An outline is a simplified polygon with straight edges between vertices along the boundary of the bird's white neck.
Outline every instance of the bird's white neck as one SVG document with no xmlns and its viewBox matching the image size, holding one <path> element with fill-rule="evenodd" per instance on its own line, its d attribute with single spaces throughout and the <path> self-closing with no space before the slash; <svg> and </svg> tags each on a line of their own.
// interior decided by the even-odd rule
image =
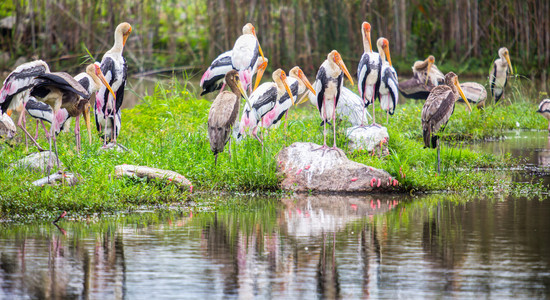
<svg viewBox="0 0 550 300">
<path fill-rule="evenodd" d="M 372 50 L 367 39 L 363 33 L 363 40 L 364 52 L 367 53 L 372 53 Z"/>
<path fill-rule="evenodd" d="M 385 53 L 380 45 L 377 45 L 378 52 L 381 58 L 382 62 L 382 63 L 386 62 L 386 58 Z"/>
<path fill-rule="evenodd" d="M 124 46 L 123 43 L 123 35 L 121 32 L 117 31 L 115 33 L 115 41 L 113 47 L 106 53 L 113 53 L 122 54 Z"/>
</svg>

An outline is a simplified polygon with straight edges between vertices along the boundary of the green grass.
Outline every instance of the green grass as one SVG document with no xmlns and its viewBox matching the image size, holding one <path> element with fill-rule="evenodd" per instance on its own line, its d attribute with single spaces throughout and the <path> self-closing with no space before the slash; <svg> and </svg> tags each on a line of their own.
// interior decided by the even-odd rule
<svg viewBox="0 0 550 300">
<path fill-rule="evenodd" d="M 102 141 L 94 134 L 92 146 L 83 138 L 83 151 L 78 156 L 74 151 L 74 136 L 70 133 L 60 133 L 58 140 L 60 157 L 69 171 L 81 174 L 84 180 L 76 186 L 34 187 L 30 183 L 46 175 L 22 169 L 12 169 L 8 165 L 36 150 L 32 147 L 26 153 L 24 143 L 12 143 L 12 147 L 2 146 L 0 150 L 0 219 L 49 219 L 64 210 L 84 217 L 92 214 L 134 210 L 142 206 L 165 207 L 174 202 L 183 203 L 188 200 L 188 194 L 171 185 L 134 179 L 114 179 L 114 166 L 121 164 L 145 165 L 179 172 L 193 182 L 196 191 L 223 191 L 280 193 L 275 157 L 282 148 L 298 141 L 322 142 L 322 134 L 317 111 L 308 105 L 291 110 L 287 132 L 282 126 L 265 134 L 265 149 L 254 139 L 247 139 L 238 144 L 232 143 L 232 161 L 226 151 L 219 155 L 217 168 L 210 150 L 206 126 L 208 112 L 211 102 L 197 98 L 176 80 L 170 87 L 159 85 L 153 95 L 146 96 L 141 104 L 132 109 L 124 111 L 122 118 L 123 124 L 119 142 L 134 151 L 127 153 L 107 152 L 99 150 Z M 422 102 L 410 102 L 399 106 L 388 127 L 390 155 L 381 158 L 365 152 L 347 153 L 350 159 L 386 170 L 400 181 L 400 192 L 445 190 L 462 191 L 474 191 L 490 188 L 494 182 L 511 182 L 510 176 L 505 173 L 472 171 L 478 167 L 503 167 L 515 163 L 508 157 L 503 159 L 492 155 L 476 153 L 463 146 L 461 141 L 499 137 L 507 130 L 516 128 L 517 121 L 521 128 L 544 129 L 547 125 L 545 119 L 535 113 L 535 102 L 523 99 L 488 108 L 483 112 L 476 110 L 469 114 L 462 105 L 458 105 L 443 136 L 445 141 L 442 151 L 442 175 L 435 174 L 435 149 L 422 149 L 420 117 Z M 339 124 L 338 143 L 346 152 L 345 124 Z M 385 120 L 385 116 L 380 112 L 377 120 Z M 42 137 L 39 142 L 45 146 L 47 141 Z"/>
</svg>

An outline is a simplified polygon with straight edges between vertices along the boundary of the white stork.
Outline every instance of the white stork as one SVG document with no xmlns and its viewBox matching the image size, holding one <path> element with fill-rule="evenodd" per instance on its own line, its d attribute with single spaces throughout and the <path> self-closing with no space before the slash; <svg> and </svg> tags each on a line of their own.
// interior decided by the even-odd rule
<svg viewBox="0 0 550 300">
<path fill-rule="evenodd" d="M 9 74 L 0 90 L 0 116 L 4 113 L 11 115 L 11 112 L 18 109 L 18 107 L 24 107 L 29 97 L 29 93 L 34 84 L 36 77 L 43 74 L 50 72 L 49 66 L 42 60 L 37 60 L 31 62 L 22 64 Z M 34 143 L 40 151 L 44 150 L 28 132 L 23 124 L 25 124 L 25 113 L 23 108 L 18 119 L 17 126 L 21 128 L 25 133 Z"/>
<path fill-rule="evenodd" d="M 377 40 L 377 47 L 382 60 L 381 77 L 378 94 L 380 101 L 381 108 L 387 112 L 387 122 L 389 122 L 389 115 L 393 115 L 398 101 L 398 97 L 399 93 L 397 75 L 395 70 L 392 66 L 388 40 L 382 37 Z"/>
<path fill-rule="evenodd" d="M 96 101 L 94 110 L 97 130 L 101 133 L 103 130 L 104 147 L 109 139 L 116 143 L 116 139 L 120 131 L 121 122 L 121 118 L 120 108 L 123 102 L 124 96 L 124 92 L 127 76 L 127 64 L 122 54 L 126 41 L 132 30 L 131 24 L 125 22 L 118 25 L 115 31 L 114 37 L 115 39 L 114 46 L 104 54 L 101 63 L 101 70 L 116 95 L 116 99 L 105 86 L 101 86 L 100 90 L 96 94 Z"/>
<path fill-rule="evenodd" d="M 301 69 L 297 65 L 289 71 L 289 75 L 287 78 L 287 82 L 294 98 L 292 100 L 287 92 L 282 97 L 278 99 L 276 106 L 276 114 L 275 118 L 271 119 L 266 119 L 265 122 L 262 119 L 262 127 L 268 129 L 278 124 L 281 119 L 285 116 L 285 129 L 286 127 L 286 120 L 288 112 L 292 105 L 297 102 L 297 98 L 301 95 L 305 94 L 308 89 L 315 95 L 315 91 L 311 85 L 311 84 Z"/>
<path fill-rule="evenodd" d="M 371 104 L 373 105 L 373 124 L 375 123 L 374 114 L 374 102 L 379 89 L 382 61 L 380 54 L 372 51 L 371 34 L 371 25 L 367 22 L 363 22 L 361 29 L 362 33 L 364 52 L 358 65 L 357 74 L 359 95 L 361 96 L 367 107 Z M 363 115 L 364 113 L 364 106 L 363 108 Z"/>
<path fill-rule="evenodd" d="M 509 55 L 509 50 L 505 47 L 503 47 L 498 50 L 499 59 L 496 59 L 493 64 L 490 75 L 490 87 L 492 95 L 494 99 L 495 104 L 499 101 L 503 94 L 505 86 L 506 86 L 508 73 L 513 74 L 512 67 Z"/>
<path fill-rule="evenodd" d="M 326 125 L 331 119 L 332 121 L 334 141 L 332 149 L 336 149 L 336 125 L 335 121 L 336 115 L 336 110 L 344 80 L 343 75 L 345 74 L 353 85 L 353 81 L 339 53 L 335 49 L 328 54 L 327 59 L 323 62 L 318 71 L 314 85 L 314 89 L 317 94 L 317 107 L 323 121 L 321 123 L 324 127 L 324 142 L 322 147 L 316 150 L 324 150 L 328 148 L 326 142 Z"/>
<path fill-rule="evenodd" d="M 236 41 L 233 48 L 231 58 L 233 68 L 238 71 L 240 75 L 240 79 L 243 83 L 245 87 L 252 91 L 251 85 L 252 81 L 253 69 L 259 55 L 264 58 L 262 49 L 256 35 L 254 26 L 250 23 L 247 23 L 242 30 L 243 33 Z M 255 83 L 260 83 L 261 77 L 259 73 Z M 254 90 L 257 89 L 255 85 Z"/>
<path fill-rule="evenodd" d="M 294 101 L 294 97 L 287 82 L 287 77 L 285 72 L 281 69 L 278 69 L 272 73 L 273 82 L 266 82 L 259 86 L 249 97 L 249 103 L 247 103 L 241 117 L 237 139 L 240 139 L 248 129 L 252 128 L 252 135 L 263 145 L 262 140 L 257 136 L 258 126 L 262 121 L 262 125 L 272 123 L 277 118 L 281 111 L 281 108 L 278 102 L 287 92 L 292 102 Z"/>
</svg>

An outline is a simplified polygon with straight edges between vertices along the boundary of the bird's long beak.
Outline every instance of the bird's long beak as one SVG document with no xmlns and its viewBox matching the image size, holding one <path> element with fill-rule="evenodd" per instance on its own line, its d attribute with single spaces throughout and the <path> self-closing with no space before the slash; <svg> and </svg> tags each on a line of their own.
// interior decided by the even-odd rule
<svg viewBox="0 0 550 300">
<path fill-rule="evenodd" d="M 86 125 L 87 132 L 88 132 L 89 143 L 91 146 L 92 142 L 91 125 L 90 122 L 90 105 L 91 104 L 87 103 L 84 110 L 83 115 Z"/>
<path fill-rule="evenodd" d="M 297 103 L 296 105 L 302 104 L 303 103 L 307 101 L 308 99 L 309 101 L 308 94 L 310 93 L 304 93 L 304 94 Z"/>
<path fill-rule="evenodd" d="M 123 46 L 125 46 L 125 44 L 132 30 L 132 28 L 131 26 L 127 33 L 123 35 Z"/>
<path fill-rule="evenodd" d="M 425 85 L 427 85 L 428 84 L 430 71 L 432 67 L 433 63 L 430 61 L 428 61 L 428 63 L 426 77 Z"/>
<path fill-rule="evenodd" d="M 459 83 L 457 79 L 455 82 L 455 85 L 460 95 L 463 99 L 468 107 L 470 112 L 472 111 L 472 109 L 462 89 L 461 88 Z"/>
<path fill-rule="evenodd" d="M 243 86 L 241 81 L 239 79 L 237 82 L 237 86 L 239 90 L 240 91 L 243 98 L 245 98 L 245 100 L 247 104 L 250 108 L 251 110 L 252 106 L 253 105 L 251 105 L 248 97 Z"/>
<path fill-rule="evenodd" d="M 7 115 L 11 117 L 13 111 L 11 109 L 7 109 L 6 114 L 7 112 Z"/>
<path fill-rule="evenodd" d="M 506 60 L 510 69 L 510 74 L 513 74 L 513 71 L 510 58 L 508 53 L 507 55 L 506 53 L 505 58 Z"/>
<path fill-rule="evenodd" d="M 295 104 L 294 100 L 293 95 L 286 81 L 287 77 L 283 70 L 281 73 L 281 79 L 284 86 L 291 100 L 293 105 L 295 105 Z"/>
<path fill-rule="evenodd" d="M 261 81 L 261 79 L 267 67 L 267 63 L 265 60 L 258 68 L 257 75 L 256 73 L 256 78 L 254 86 L 253 91 L 258 87 Z"/>
<path fill-rule="evenodd" d="M 258 38 L 257 37 L 255 30 L 254 28 L 252 31 L 254 36 L 255 36 L 256 39 L 258 44 L 259 52 L 262 57 L 263 58 L 265 59 L 260 43 Z"/>
<path fill-rule="evenodd" d="M 96 73 L 100 80 L 104 85 L 110 92 L 115 100 L 116 100 L 116 96 L 114 92 L 104 76 L 101 70 L 102 69 L 97 68 L 96 71 Z"/>
<path fill-rule="evenodd" d="M 384 47 L 383 52 L 384 50 L 385 54 L 390 66 L 392 66 L 391 58 L 390 54 L 389 47 Z"/>
<path fill-rule="evenodd" d="M 341 58 L 339 59 L 337 59 L 336 62 L 337 64 L 345 74 L 351 82 L 352 85 L 354 85 L 354 82 L 343 61 Z"/>
<path fill-rule="evenodd" d="M 315 95 L 316 95 L 316 92 L 309 81 L 305 75 L 302 71 L 300 71 L 299 76 L 300 78 L 309 90 Z"/>
<path fill-rule="evenodd" d="M 366 32 L 366 38 L 367 38 L 370 50 L 372 53 L 372 45 L 371 38 L 371 34 L 370 32 Z"/>
</svg>

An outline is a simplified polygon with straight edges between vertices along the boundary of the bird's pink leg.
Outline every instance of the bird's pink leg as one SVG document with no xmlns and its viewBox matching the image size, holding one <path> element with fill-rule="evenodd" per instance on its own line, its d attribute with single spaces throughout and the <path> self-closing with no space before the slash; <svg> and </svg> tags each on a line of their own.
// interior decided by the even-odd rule
<svg viewBox="0 0 550 300">
<path fill-rule="evenodd" d="M 26 120 L 25 111 L 24 108 L 21 112 L 21 115 L 23 115 L 22 121 L 23 125 L 23 127 L 27 128 L 26 127 Z M 25 148 L 27 152 L 28 150 L 28 137 L 29 136 L 25 135 Z"/>
<path fill-rule="evenodd" d="M 34 138 L 36 139 L 38 138 L 39 124 L 40 120 L 37 119 L 36 122 L 36 127 L 35 134 Z"/>
<path fill-rule="evenodd" d="M 334 98 L 334 108 L 332 116 L 333 124 L 333 145 L 332 150 L 336 150 L 337 149 L 336 144 L 336 131 L 335 129 L 336 125 L 335 121 L 336 113 L 336 95 Z"/>
<path fill-rule="evenodd" d="M 323 105 L 322 103 L 323 108 L 323 110 L 321 113 L 322 118 L 324 127 L 323 130 L 324 139 L 323 146 L 313 150 L 311 151 L 323 150 L 323 151 L 327 149 L 328 147 L 326 144 L 326 123 L 327 117 L 326 110 L 325 99 L 323 99 Z M 323 154 L 324 156 L 324 153 Z"/>
<path fill-rule="evenodd" d="M 25 112 L 26 112 L 25 108 L 24 108 L 26 103 L 24 101 L 23 105 L 23 109 L 18 119 L 18 123 L 17 124 L 31 140 L 37 147 L 38 150 L 40 151 L 44 151 L 44 150 L 30 134 L 22 124 L 22 121 L 24 117 Z"/>
<path fill-rule="evenodd" d="M 48 140 L 49 138 L 49 133 L 43 121 L 41 119 L 40 122 L 45 132 L 45 135 Z"/>
<path fill-rule="evenodd" d="M 257 125 L 256 125 L 253 130 L 252 133 L 253 136 L 261 143 L 262 147 L 264 146 L 263 142 L 259 136 L 258 137 L 257 132 L 259 128 Z"/>
<path fill-rule="evenodd" d="M 373 121 L 373 125 L 376 125 L 375 118 L 375 88 L 373 88 L 372 99 L 371 104 L 372 102 L 373 108 L 373 113 L 372 117 Z"/>
<path fill-rule="evenodd" d="M 288 109 L 285 113 L 285 122 L 284 127 L 286 133 L 287 127 L 287 121 Z"/>
</svg>

